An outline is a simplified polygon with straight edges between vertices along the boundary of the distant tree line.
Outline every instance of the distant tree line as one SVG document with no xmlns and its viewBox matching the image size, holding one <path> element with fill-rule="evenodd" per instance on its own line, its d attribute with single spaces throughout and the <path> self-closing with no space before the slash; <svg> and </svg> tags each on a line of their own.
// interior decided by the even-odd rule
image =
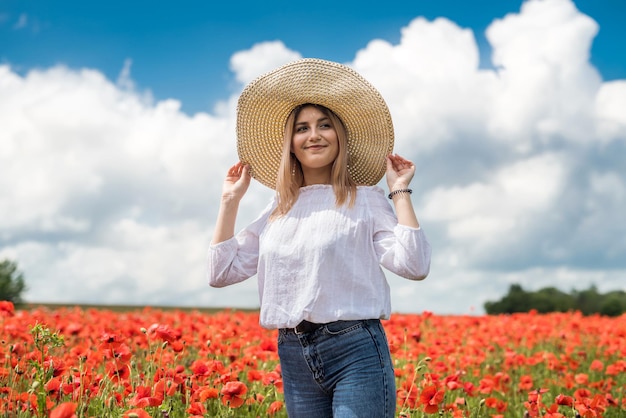
<svg viewBox="0 0 626 418">
<path fill-rule="evenodd" d="M 489 301 L 484 304 L 485 311 L 489 314 L 500 314 L 522 312 L 527 312 L 531 310 L 535 310 L 540 313 L 578 311 L 585 315 L 599 314 L 607 316 L 618 316 L 626 312 L 626 291 L 613 291 L 603 294 L 599 293 L 594 284 L 586 290 L 573 290 L 569 294 L 553 287 L 548 287 L 535 291 L 527 292 L 518 284 L 513 284 L 506 295 L 499 301 Z"/>
<path fill-rule="evenodd" d="M 22 294 L 27 288 L 24 279 L 23 274 L 18 271 L 17 263 L 6 259 L 1 261 L 0 262 L 0 301 L 9 301 L 16 305 L 23 304 Z"/>
</svg>

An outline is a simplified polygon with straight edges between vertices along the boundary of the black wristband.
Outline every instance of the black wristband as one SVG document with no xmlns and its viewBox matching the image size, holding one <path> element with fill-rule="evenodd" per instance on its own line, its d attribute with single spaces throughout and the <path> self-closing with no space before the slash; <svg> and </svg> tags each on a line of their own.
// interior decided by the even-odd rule
<svg viewBox="0 0 626 418">
<path fill-rule="evenodd" d="M 396 195 L 402 193 L 406 193 L 410 194 L 412 193 L 412 189 L 399 189 L 394 191 L 393 191 L 388 194 L 388 198 L 391 199 Z"/>
</svg>

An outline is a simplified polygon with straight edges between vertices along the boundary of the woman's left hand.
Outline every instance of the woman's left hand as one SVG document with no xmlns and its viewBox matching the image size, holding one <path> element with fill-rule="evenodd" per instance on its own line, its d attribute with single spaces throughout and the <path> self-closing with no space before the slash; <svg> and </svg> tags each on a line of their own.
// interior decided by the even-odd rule
<svg viewBox="0 0 626 418">
<path fill-rule="evenodd" d="M 389 189 L 390 192 L 395 190 L 408 188 L 409 185 L 415 173 L 415 165 L 410 161 L 396 154 L 391 154 L 386 157 L 386 178 Z"/>
</svg>

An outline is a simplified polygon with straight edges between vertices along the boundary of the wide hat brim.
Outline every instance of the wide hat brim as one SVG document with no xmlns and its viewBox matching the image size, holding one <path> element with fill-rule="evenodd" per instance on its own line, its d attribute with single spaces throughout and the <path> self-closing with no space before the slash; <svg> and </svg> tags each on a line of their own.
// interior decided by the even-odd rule
<svg viewBox="0 0 626 418">
<path fill-rule="evenodd" d="M 319 104 L 332 110 L 343 122 L 347 131 L 349 162 L 348 169 L 353 180 L 360 185 L 376 185 L 385 174 L 385 157 L 393 151 L 394 133 L 391 116 L 385 101 L 377 90 L 359 74 L 345 65 L 319 59 L 302 59 L 280 67 L 257 78 L 244 89 L 238 100 L 237 115 L 237 149 L 240 161 L 250 166 L 252 177 L 270 188 L 275 189 L 282 154 L 285 123 L 292 110 L 298 106 L 307 103 Z"/>
</svg>

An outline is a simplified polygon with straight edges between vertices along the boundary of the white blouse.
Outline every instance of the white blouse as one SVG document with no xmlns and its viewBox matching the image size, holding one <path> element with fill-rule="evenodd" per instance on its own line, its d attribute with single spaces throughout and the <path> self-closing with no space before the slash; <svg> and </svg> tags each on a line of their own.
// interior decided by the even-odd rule
<svg viewBox="0 0 626 418">
<path fill-rule="evenodd" d="M 304 319 L 318 324 L 341 320 L 372 319 L 388 319 L 391 311 L 389 286 L 381 266 L 398 275 L 413 280 L 421 280 L 427 276 L 430 266 L 431 248 L 421 228 L 414 228 L 400 225 L 382 189 L 376 186 L 358 186 L 356 201 L 353 207 L 335 205 L 335 195 L 331 185 L 314 185 L 301 188 L 297 202 L 286 215 L 269 222 L 268 218 L 276 205 L 275 199 L 254 222 L 230 239 L 210 246 L 208 254 L 208 279 L 211 286 L 222 287 L 243 281 L 257 273 L 260 302 L 260 325 L 266 328 L 293 328 Z"/>
</svg>

